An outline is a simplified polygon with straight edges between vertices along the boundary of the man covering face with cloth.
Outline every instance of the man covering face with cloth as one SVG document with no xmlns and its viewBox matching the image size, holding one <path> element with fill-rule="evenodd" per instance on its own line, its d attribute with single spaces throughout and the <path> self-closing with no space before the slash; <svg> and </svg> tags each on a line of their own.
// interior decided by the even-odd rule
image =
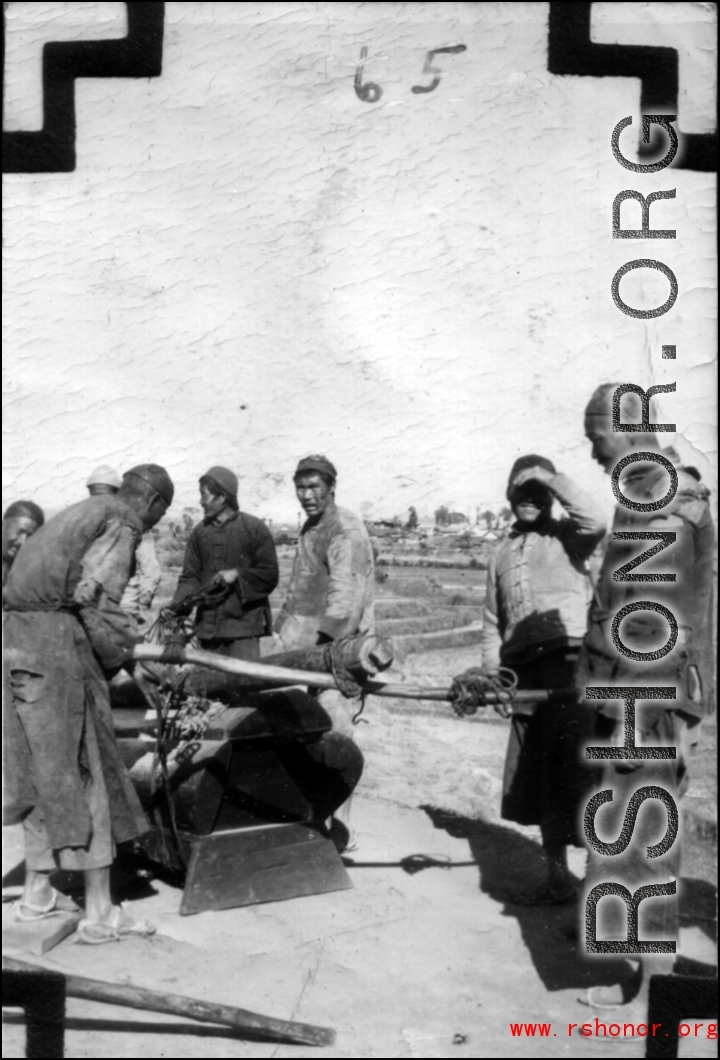
<svg viewBox="0 0 720 1060">
<path fill-rule="evenodd" d="M 506 494 L 516 520 L 507 537 L 498 544 L 489 562 L 482 642 L 483 667 L 486 673 L 497 673 L 501 665 L 515 671 L 521 689 L 571 687 L 592 590 L 586 561 L 604 536 L 604 521 L 592 498 L 544 457 L 532 454 L 514 461 Z M 577 884 L 567 865 L 567 845 L 585 845 L 578 817 L 593 777 L 581 757 L 589 730 L 589 713 L 570 695 L 567 702 L 543 703 L 531 716 L 513 715 L 503 781 L 502 817 L 524 825 L 539 824 L 547 869 L 546 879 L 513 895 L 510 901 L 521 906 L 561 904 L 575 899 Z M 558 520 L 551 515 L 554 500 L 566 513 Z M 509 714 L 506 704 L 497 704 L 497 713 Z"/>
</svg>

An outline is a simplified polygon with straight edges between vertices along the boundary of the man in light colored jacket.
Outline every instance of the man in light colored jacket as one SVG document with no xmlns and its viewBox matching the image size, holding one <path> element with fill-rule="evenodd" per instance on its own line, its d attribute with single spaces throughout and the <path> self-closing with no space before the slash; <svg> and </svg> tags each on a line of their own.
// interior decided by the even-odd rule
<svg viewBox="0 0 720 1060">
<path fill-rule="evenodd" d="M 152 530 L 143 534 L 135 554 L 135 572 L 128 583 L 121 601 L 121 608 L 133 616 L 139 624 L 143 625 L 161 581 L 162 571 L 157 557 Z"/>
<path fill-rule="evenodd" d="M 294 478 L 298 499 L 308 518 L 301 530 L 286 600 L 275 624 L 275 632 L 280 636 L 284 650 L 314 646 L 357 633 L 371 633 L 374 626 L 374 569 L 371 543 L 362 519 L 334 503 L 337 473 L 333 464 L 325 456 L 310 456 L 299 462 Z"/>
<path fill-rule="evenodd" d="M 311 647 L 357 633 L 372 633 L 374 629 L 374 568 L 371 542 L 361 518 L 335 504 L 336 468 L 324 455 L 313 455 L 300 460 L 294 476 L 297 497 L 308 518 L 301 530 L 286 600 L 274 627 L 283 651 Z M 335 690 L 326 690 L 317 698 L 331 719 L 333 732 L 353 738 L 352 703 Z M 348 842 L 347 818 L 349 813 L 349 799 L 337 814 L 342 823 L 335 829 L 346 833 L 338 842 L 340 846 Z"/>
</svg>

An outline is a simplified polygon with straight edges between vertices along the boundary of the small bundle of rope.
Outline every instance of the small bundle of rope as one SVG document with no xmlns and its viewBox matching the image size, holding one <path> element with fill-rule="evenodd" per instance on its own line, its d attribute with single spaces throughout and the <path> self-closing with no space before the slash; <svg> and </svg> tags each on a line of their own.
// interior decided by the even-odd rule
<svg viewBox="0 0 720 1060">
<path fill-rule="evenodd" d="M 488 706 L 488 695 L 492 696 L 492 703 L 512 703 L 517 689 L 518 681 L 517 675 L 510 669 L 501 666 L 497 673 L 488 674 L 479 668 L 472 668 L 453 678 L 449 698 L 454 712 L 461 717 L 475 713 L 479 707 Z"/>
<path fill-rule="evenodd" d="M 185 647 L 193 638 L 192 626 L 186 616 L 196 607 L 215 607 L 226 598 L 229 592 L 229 586 L 213 584 L 182 600 L 182 614 L 169 607 L 162 609 L 157 618 L 145 635 L 146 642 L 160 644 L 165 649 L 159 663 L 167 665 L 182 666 L 186 664 Z"/>
</svg>

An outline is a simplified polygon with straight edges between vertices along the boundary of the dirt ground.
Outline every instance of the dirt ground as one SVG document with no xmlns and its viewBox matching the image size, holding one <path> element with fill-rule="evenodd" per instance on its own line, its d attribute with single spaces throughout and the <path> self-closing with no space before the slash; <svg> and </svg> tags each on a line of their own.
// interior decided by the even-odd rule
<svg viewBox="0 0 720 1060">
<path fill-rule="evenodd" d="M 156 879 L 133 895 L 132 912 L 155 920 L 158 936 L 97 947 L 82 947 L 65 940 L 40 961 L 48 968 L 158 989 L 337 1029 L 337 1045 L 321 1049 L 242 1040 L 229 1030 L 88 1001 L 68 1000 L 65 1055 L 77 1057 L 308 1057 L 320 1054 L 339 1057 L 644 1056 L 644 1038 L 580 1037 L 567 1026 L 592 1021 L 597 1014 L 577 1002 L 585 987 L 617 979 L 616 961 L 579 956 L 572 935 L 579 913 L 573 906 L 526 909 L 508 903 L 510 894 L 542 877 L 543 865 L 537 830 L 500 822 L 498 811 L 507 724 L 491 712 L 460 721 L 445 707 L 424 707 L 370 699 L 356 737 L 366 757 L 366 770 L 351 811 L 358 847 L 345 857 L 353 889 L 189 917 L 179 917 L 180 890 Z M 715 725 L 706 725 L 684 824 L 685 857 L 681 893 L 683 916 L 679 950 L 683 969 L 709 974 L 716 963 L 714 791 Z M 456 673 L 475 662 L 476 648 L 411 655 L 405 669 L 434 677 Z M 21 874 L 22 853 L 19 829 L 4 830 L 4 924 Z M 25 1056 L 23 1012 L 4 1009 L 4 1057 Z M 680 1056 L 715 1056 L 716 1043 L 708 1040 L 702 1036 L 682 1041 Z M 552 1023 L 545 1041 L 511 1035 L 510 1023 Z M 570 867 L 582 877 L 585 855 L 573 850 Z M 617 1016 L 600 1013 L 607 1025 Z"/>
</svg>

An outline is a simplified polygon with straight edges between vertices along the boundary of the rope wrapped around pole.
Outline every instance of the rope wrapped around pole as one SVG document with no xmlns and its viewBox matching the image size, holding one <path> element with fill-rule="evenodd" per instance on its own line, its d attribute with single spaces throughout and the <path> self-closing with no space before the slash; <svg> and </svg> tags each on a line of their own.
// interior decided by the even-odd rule
<svg viewBox="0 0 720 1060">
<path fill-rule="evenodd" d="M 160 664 L 169 665 L 181 666 L 186 664 L 187 658 L 185 650 L 186 644 L 186 639 L 183 633 L 169 633 L 164 636 L 162 642 L 164 650 L 162 655 L 159 660 Z"/>
<path fill-rule="evenodd" d="M 448 697 L 454 712 L 460 717 L 476 713 L 479 707 L 485 707 L 489 704 L 504 703 L 511 705 L 516 695 L 518 683 L 517 675 L 510 669 L 501 666 L 497 673 L 489 674 L 478 668 L 472 668 L 453 678 Z"/>
<path fill-rule="evenodd" d="M 362 697 L 365 690 L 345 664 L 343 656 L 346 643 L 355 638 L 341 638 L 329 642 L 323 647 L 328 671 L 332 674 L 338 689 L 344 698 L 355 699 Z"/>
</svg>

